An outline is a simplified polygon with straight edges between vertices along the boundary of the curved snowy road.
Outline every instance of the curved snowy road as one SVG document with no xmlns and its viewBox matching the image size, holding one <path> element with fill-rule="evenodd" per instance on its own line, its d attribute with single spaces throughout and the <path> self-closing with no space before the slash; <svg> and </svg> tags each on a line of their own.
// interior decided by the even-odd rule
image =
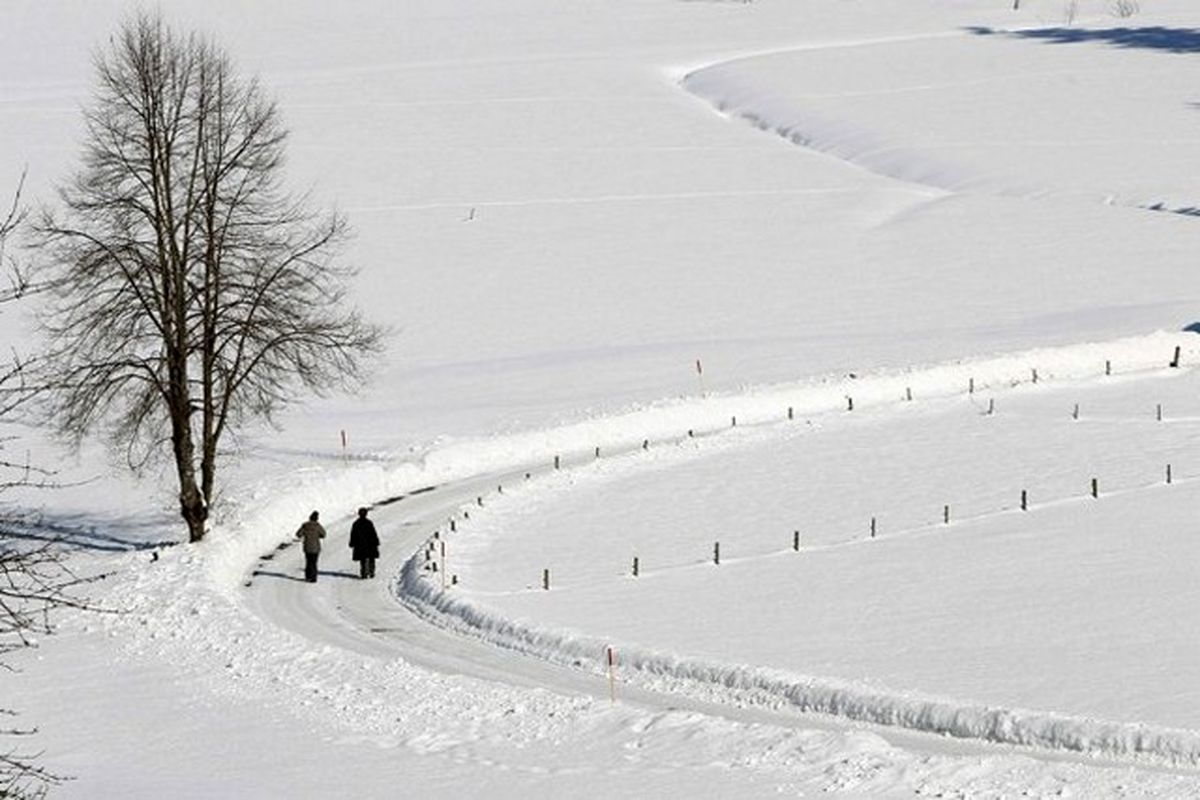
<svg viewBox="0 0 1200 800">
<path fill-rule="evenodd" d="M 982 793 L 1043 793 L 1063 781 L 1094 796 L 1113 795 L 1131 780 L 1146 797 L 1196 796 L 1196 772 L 1166 767 L 1170 759 L 1107 761 L 1116 750 L 1035 749 L 991 742 L 998 737 L 870 715 L 874 709 L 925 707 L 907 695 L 879 695 L 837 717 L 813 713 L 809 695 L 823 691 L 821 678 L 803 679 L 798 694 L 762 685 L 753 666 L 728 668 L 669 655 L 670 664 L 654 664 L 621 643 L 624 664 L 646 663 L 644 672 L 622 667 L 615 708 L 609 710 L 607 681 L 597 667 L 602 644 L 580 637 L 564 647 L 558 632 L 493 619 L 476 628 L 468 619 L 472 609 L 442 606 L 465 596 L 427 572 L 397 590 L 402 567 L 454 519 L 460 520 L 529 480 L 550 479 L 556 453 L 563 453 L 561 479 L 575 466 L 594 463 L 598 447 L 605 458 L 643 449 L 643 441 L 657 451 L 714 433 L 713 446 L 733 448 L 795 415 L 844 414 L 844 397 L 852 385 L 858 407 L 895 405 L 910 386 L 920 399 L 962 395 L 972 385 L 1002 394 L 1029 380 L 1029 364 L 1039 364 L 1043 383 L 1092 381 L 1108 372 L 1104 357 L 1113 356 L 1124 381 L 1162 373 L 1165 356 L 1179 346 L 1187 363 L 1200 362 L 1200 346 L 1191 334 L 1159 334 L 1121 341 L 1012 354 L 984 360 L 782 387 L 670 404 L 487 442 L 456 443 L 418 460 L 313 473 L 303 494 L 320 509 L 342 508 L 348 516 L 328 518 L 322 577 L 316 586 L 303 582 L 300 548 L 275 537 L 289 535 L 299 495 L 260 512 L 251 551 L 249 538 L 230 540 L 228 572 L 211 573 L 219 590 L 212 611 L 221 610 L 220 633 L 196 643 L 218 654 L 243 691 L 268 692 L 290 705 L 310 706 L 325 728 L 355 731 L 418 749 L 455 747 L 456 757 L 491 765 L 495 746 L 511 757 L 510 737 L 570 753 L 578 762 L 561 770 L 594 769 L 597 761 L 637 757 L 650 764 L 664 752 L 676 763 L 758 764 L 757 777 L 781 772 L 813 788 L 840 787 L 847 769 L 858 787 L 934 792 L 967 786 Z M 347 547 L 351 507 L 373 495 L 382 552 L 376 581 L 360 581 Z M 1013 719 L 1005 709 L 973 708 L 1002 720 Z M 696 736 L 712 747 L 712 757 L 697 751 Z M 250 654 L 237 643 L 252 638 L 259 645 Z M 175 610 L 184 619 L 195 612 L 190 604 Z M 838 698 L 854 700 L 854 693 L 835 687 Z M 526 755 L 541 770 L 545 754 Z M 449 573 L 456 572 L 453 548 L 447 554 Z M 1021 745 L 1043 739 L 1003 738 Z"/>
<path fill-rule="evenodd" d="M 413 493 L 377 505 L 371 515 L 381 535 L 381 552 L 375 581 L 361 581 L 347 546 L 349 517 L 325 521 L 329 536 L 322 553 L 319 582 L 312 586 L 303 581 L 303 559 L 298 547 L 287 547 L 269 561 L 260 560 L 250 575 L 250 606 L 262 617 L 315 642 L 375 657 L 400 657 L 413 664 L 441 672 L 467 675 L 521 685 L 554 686 L 572 691 L 587 691 L 591 679 L 451 634 L 426 623 L 399 604 L 392 592 L 392 576 L 422 543 L 463 506 L 504 481 L 523 477 L 523 473 L 489 475 Z"/>
<path fill-rule="evenodd" d="M 304 637 L 316 646 L 330 647 L 373 658 L 394 659 L 443 675 L 459 675 L 512 687 L 547 690 L 563 696 L 607 700 L 608 683 L 588 671 L 572 669 L 432 625 L 401 604 L 393 593 L 400 566 L 452 519 L 500 486 L 525 480 L 550 469 L 544 466 L 492 473 L 420 490 L 378 503 L 371 514 L 381 535 L 381 556 L 375 581 L 360 581 L 346 545 L 350 517 L 326 521 L 330 536 L 322 553 L 321 576 L 316 586 L 303 582 L 303 558 L 297 546 L 285 547 L 268 560 L 260 560 L 248 577 L 248 606 L 262 619 Z M 1095 757 L 933 735 L 895 727 L 882 727 L 824 715 L 741 704 L 735 693 L 723 693 L 719 687 L 704 699 L 621 684 L 617 690 L 621 704 L 651 713 L 689 711 L 737 723 L 764 723 L 774 728 L 845 733 L 868 731 L 915 757 L 952 756 L 1007 758 L 1017 755 L 1036 755 L 1040 761 L 1079 763 L 1093 767 L 1107 763 Z M 1154 772 L 1192 774 L 1164 767 L 1147 767 Z"/>
<path fill-rule="evenodd" d="M 360 581 L 346 545 L 350 518 L 327 520 L 328 537 L 322 554 L 320 579 L 314 586 L 303 582 L 303 558 L 298 547 L 287 547 L 270 560 L 258 562 L 249 577 L 249 606 L 261 617 L 313 642 L 376 658 L 396 658 L 439 673 L 467 676 L 514 686 L 547 689 L 563 694 L 607 699 L 609 686 L 592 674 L 563 667 L 434 626 L 401 605 L 391 591 L 402 564 L 454 515 L 500 485 L 526 479 L 527 468 L 505 473 L 495 473 L 411 493 L 377 506 L 371 513 L 381 537 L 381 553 L 375 581 Z M 765 722 L 782 727 L 834 730 L 868 727 L 895 745 L 925 753 L 996 753 L 996 746 L 877 727 L 816 715 L 781 712 L 706 701 L 621 685 L 619 701 L 655 711 L 690 710 L 741 722 Z"/>
</svg>

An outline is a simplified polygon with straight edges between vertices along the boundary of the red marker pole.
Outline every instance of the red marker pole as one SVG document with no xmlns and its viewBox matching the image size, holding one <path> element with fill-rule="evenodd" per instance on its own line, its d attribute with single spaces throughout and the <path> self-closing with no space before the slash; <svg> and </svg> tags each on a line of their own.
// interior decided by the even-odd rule
<svg viewBox="0 0 1200 800">
<path fill-rule="evenodd" d="M 606 649 L 610 690 L 610 703 L 615 705 L 615 672 L 617 660 L 615 651 L 610 645 Z"/>
<path fill-rule="evenodd" d="M 700 359 L 696 359 L 695 364 L 696 372 L 697 372 L 701 395 L 703 398 L 706 394 L 704 382 L 702 364 Z"/>
<path fill-rule="evenodd" d="M 442 590 L 446 589 L 447 574 L 446 559 L 446 550 L 445 541 L 443 538 L 440 542 L 440 556 L 442 571 Z"/>
<path fill-rule="evenodd" d="M 344 429 L 340 431 L 341 443 L 343 459 L 345 461 L 347 457 L 347 436 Z"/>
</svg>

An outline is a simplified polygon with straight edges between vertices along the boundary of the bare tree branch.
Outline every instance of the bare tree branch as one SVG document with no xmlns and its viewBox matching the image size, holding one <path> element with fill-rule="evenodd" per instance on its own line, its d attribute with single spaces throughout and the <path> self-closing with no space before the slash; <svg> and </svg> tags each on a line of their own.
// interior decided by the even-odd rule
<svg viewBox="0 0 1200 800">
<path fill-rule="evenodd" d="M 33 542 L 20 537 L 18 529 L 27 523 L 23 515 L 3 498 L 6 492 L 16 489 L 42 488 L 49 484 L 53 473 L 33 465 L 28 457 L 21 462 L 5 455 L 5 446 L 14 441 L 12 436 L 0 436 L 0 670 L 11 670 L 4 657 L 35 644 L 36 638 L 52 632 L 52 613 L 65 608 L 85 608 L 87 603 L 76 596 L 73 590 L 95 578 L 80 577 L 72 571 L 54 542 Z M 25 753 L 15 749 L 0 753 L 0 798 L 42 798 L 50 787 L 63 779 L 35 763 L 39 753 Z M 8 212 L 0 222 L 0 264 L 7 273 L 8 287 L 0 291 L 0 305 L 19 299 L 30 289 L 29 281 L 15 260 L 5 258 L 4 245 L 26 218 L 20 199 L 25 180 L 23 174 Z M 0 422 L 6 419 L 35 393 L 27 380 L 29 362 L 13 352 L 11 365 L 0 371 Z M 19 737 L 35 733 L 35 729 L 0 726 L 0 736 Z M 15 717 L 15 711 L 0 708 L 0 717 Z"/>
<path fill-rule="evenodd" d="M 27 213 L 21 203 L 21 199 L 27 174 L 23 171 L 8 211 L 0 221 L 0 262 L 7 270 L 6 280 L 8 285 L 0 291 L 0 303 L 15 299 L 24 293 L 28 285 L 27 277 L 14 260 L 6 258 L 5 245 L 7 239 L 25 219 Z"/>
</svg>

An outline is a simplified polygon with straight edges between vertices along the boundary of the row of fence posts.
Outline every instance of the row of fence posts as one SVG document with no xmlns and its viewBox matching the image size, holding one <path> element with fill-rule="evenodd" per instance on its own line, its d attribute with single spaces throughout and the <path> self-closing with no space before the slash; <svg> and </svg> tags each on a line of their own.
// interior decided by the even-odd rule
<svg viewBox="0 0 1200 800">
<path fill-rule="evenodd" d="M 441 573 L 443 591 L 447 588 L 446 540 L 441 537 L 441 532 L 437 529 L 428 542 L 425 552 L 426 568 L 432 571 Z M 610 703 L 616 704 L 616 675 L 618 660 L 615 648 L 608 644 L 605 648 L 604 659 L 606 663 Z M 550 571 L 547 567 L 543 572 L 543 590 L 550 590 Z M 449 521 L 449 531 L 457 531 L 457 522 L 452 517 Z M 451 575 L 449 583 L 452 587 L 458 585 L 458 575 Z M 634 558 L 634 575 L 638 575 L 638 558 Z M 438 561 L 433 558 L 435 551 L 438 555 Z M 526 480 L 531 475 L 526 472 Z M 437 568 L 440 559 L 441 569 Z"/>
<path fill-rule="evenodd" d="M 878 538 L 880 530 L 878 517 L 872 516 L 869 523 L 868 534 L 870 539 Z M 802 536 L 799 530 L 792 531 L 791 548 L 793 552 L 802 552 Z M 721 565 L 721 542 L 718 540 L 713 543 L 711 560 L 714 565 Z M 1019 507 L 1021 511 L 1028 511 L 1030 507 L 1029 494 L 1028 490 L 1022 488 L 1019 498 Z M 1089 495 L 1094 499 L 1100 498 L 1100 486 L 1098 478 L 1090 478 Z M 944 504 L 942 510 L 942 525 L 949 526 L 952 522 L 951 504 Z M 642 574 L 640 556 L 634 556 L 632 560 L 631 574 L 635 579 Z M 542 574 L 542 589 L 548 592 L 551 588 L 550 569 L 544 568 Z M 1173 483 L 1173 469 L 1171 463 L 1165 466 L 1165 482 L 1168 486 Z"/>
<path fill-rule="evenodd" d="M 458 578 L 457 574 L 451 575 L 448 570 L 446 542 L 442 537 L 440 531 L 434 531 L 431 539 L 427 541 L 424 553 L 425 569 L 431 572 L 440 573 L 442 587 L 443 591 L 450 586 L 458 585 Z M 455 530 L 454 520 L 451 520 L 451 531 Z"/>
<path fill-rule="evenodd" d="M 1181 347 L 1176 345 L 1169 364 L 1170 368 L 1179 368 L 1181 360 Z M 344 458 L 348 456 L 348 437 L 345 430 L 340 430 L 340 437 L 342 454 Z M 968 394 L 974 394 L 976 388 L 974 376 L 968 379 Z M 1031 368 L 1031 381 L 1036 385 L 1039 381 L 1039 374 L 1037 368 Z M 914 395 L 911 387 L 906 387 L 904 400 L 914 401 Z M 788 406 L 786 410 L 786 418 L 790 421 L 795 419 L 794 407 Z M 848 411 L 854 411 L 854 399 L 849 394 L 846 398 Z M 1105 360 L 1105 374 L 1111 376 L 1112 372 L 1112 360 Z M 561 456 L 557 455 L 554 458 L 554 468 L 558 471 L 561 467 Z M 994 398 L 989 400 L 988 414 L 995 413 Z M 650 440 L 645 438 L 642 443 L 642 450 L 649 450 Z M 598 459 L 601 455 L 601 447 L 597 445 L 594 449 L 594 457 Z M 738 419 L 735 414 L 731 419 L 730 427 L 738 427 Z M 1079 406 L 1076 404 L 1072 415 L 1074 419 L 1079 419 Z M 694 438 L 696 434 L 694 429 L 687 429 L 687 438 Z M 1162 408 L 1160 403 L 1157 409 L 1157 418 L 1162 421 Z"/>
<path fill-rule="evenodd" d="M 425 551 L 426 568 L 436 572 L 440 571 L 443 591 L 447 588 L 446 541 L 440 537 L 440 531 L 435 531 Z M 617 657 L 615 648 L 610 645 L 605 647 L 604 656 L 608 681 L 610 702 L 615 704 Z M 802 550 L 801 531 L 793 530 L 791 543 L 792 551 L 798 553 Z M 551 570 L 547 567 L 542 570 L 542 591 L 551 590 Z M 714 565 L 721 565 L 721 543 L 717 541 L 713 544 L 712 559 Z M 945 504 L 942 510 L 942 523 L 948 527 L 951 523 L 951 505 Z M 877 538 L 879 528 L 877 517 L 870 518 L 869 534 L 871 539 Z M 641 575 L 640 557 L 633 556 L 631 574 L 635 579 Z M 1028 490 L 1022 489 L 1020 495 L 1020 509 L 1026 512 L 1029 508 Z M 1179 368 L 1181 353 L 1180 346 L 1176 346 L 1169 367 Z M 1091 498 L 1099 499 L 1099 480 L 1093 477 L 1090 484 Z M 1168 485 L 1173 483 L 1172 465 L 1167 463 L 1165 471 L 1165 481 Z M 341 439 L 343 458 L 347 456 L 347 437 L 345 431 L 341 431 Z M 1075 403 L 1071 417 L 1078 421 L 1080 414 L 1079 403 Z M 1156 419 L 1161 422 L 1163 418 L 1162 404 L 1156 404 Z M 913 401 L 913 395 L 911 387 L 905 387 L 905 401 Z M 554 470 L 561 469 L 561 455 L 554 455 Z M 1111 360 L 1105 360 L 1105 375 L 1112 376 Z M 1038 383 L 1038 370 L 1034 367 L 1031 371 L 1031 383 Z M 995 414 L 994 398 L 989 398 L 988 415 Z M 794 420 L 794 407 L 788 406 L 786 416 L 789 421 Z M 457 531 L 457 521 L 452 517 L 449 521 L 449 531 Z M 968 394 L 974 394 L 975 384 L 973 376 L 968 383 Z M 847 395 L 847 411 L 854 411 L 854 400 Z M 458 576 L 454 573 L 449 580 L 451 586 L 458 585 Z M 650 439 L 642 439 L 642 450 L 649 450 Z M 594 452 L 595 459 L 601 458 L 601 447 L 596 445 Z M 442 568 L 432 559 L 436 547 Z M 476 501 L 479 508 L 484 505 L 482 496 L 477 496 Z M 731 416 L 731 427 L 737 427 L 737 416 Z M 692 439 L 696 433 L 690 428 L 686 435 Z M 497 494 L 503 494 L 503 484 L 497 486 Z M 463 518 L 469 520 L 469 511 L 463 510 Z M 524 479 L 529 480 L 532 473 L 524 472 Z M 701 369 L 697 360 L 697 372 Z"/>
<path fill-rule="evenodd" d="M 1163 404 L 1159 403 L 1155 405 L 1155 419 L 1161 423 L 1164 419 Z M 988 404 L 985 414 L 990 416 L 995 414 L 996 407 L 994 398 L 989 398 Z M 1072 420 L 1079 420 L 1081 415 L 1079 402 L 1072 406 L 1071 416 Z M 562 469 L 562 455 L 554 455 L 553 466 L 556 471 Z M 641 447 L 642 451 L 649 451 L 651 439 L 646 438 L 641 441 Z M 786 414 L 788 420 L 794 420 L 794 407 L 788 406 Z M 594 446 L 594 459 L 601 459 L 601 446 Z M 696 434 L 695 429 L 688 429 L 686 433 L 688 438 L 695 438 Z M 852 411 L 854 406 L 852 397 L 847 397 L 848 409 Z M 731 427 L 738 427 L 737 416 L 731 416 Z M 483 506 L 483 497 L 477 497 L 477 505 Z M 497 487 L 497 494 L 503 494 L 503 485 Z M 909 399 L 911 399 L 911 389 L 906 389 Z M 527 480 L 531 477 L 529 472 L 524 474 Z"/>
<path fill-rule="evenodd" d="M 425 553 L 426 569 L 435 572 L 441 572 L 443 588 L 447 587 L 446 549 L 445 540 L 440 538 L 440 531 L 435 531 Z M 878 517 L 872 516 L 869 523 L 869 539 L 878 539 L 879 529 Z M 1023 488 L 1020 493 L 1019 507 L 1023 512 L 1029 509 L 1029 491 Z M 544 591 L 549 591 L 551 587 L 551 574 L 549 568 L 544 568 L 542 575 L 542 586 Z M 1099 479 L 1094 477 L 1090 481 L 1090 496 L 1095 499 L 1100 497 Z M 713 546 L 712 563 L 717 566 L 721 563 L 720 541 L 716 541 Z M 951 504 L 944 504 L 942 511 L 942 524 L 951 525 Z M 798 553 L 801 549 L 801 532 L 795 529 L 792 540 L 792 550 Z M 640 557 L 634 556 L 632 562 L 632 577 L 639 577 L 641 573 Z M 1165 483 L 1169 485 L 1173 483 L 1173 466 L 1168 463 L 1165 467 Z M 457 530 L 457 522 L 452 517 L 449 521 L 449 530 L 453 532 Z M 449 575 L 450 585 L 458 585 L 458 575 Z M 441 567 L 433 557 L 435 550 L 439 552 Z M 477 496 L 476 501 L 479 506 L 483 506 L 483 496 Z M 503 486 L 498 484 L 497 492 L 503 494 Z M 531 473 L 525 472 L 525 480 L 531 479 Z M 555 459 L 556 469 L 560 461 L 558 455 Z M 1073 415 L 1078 416 L 1078 404 Z M 464 512 L 464 517 L 469 519 L 469 512 Z M 1161 403 L 1158 408 L 1161 421 Z"/>
<path fill-rule="evenodd" d="M 1181 346 L 1176 346 L 1169 366 L 1175 368 L 1179 366 L 1181 355 Z M 968 381 L 968 394 L 975 394 L 975 377 L 970 377 Z M 913 401 L 914 395 L 911 387 L 905 387 L 905 401 Z M 786 419 L 795 420 L 794 406 L 788 406 L 786 410 Z M 1035 385 L 1039 380 L 1038 368 L 1031 368 L 1031 380 Z M 560 470 L 562 462 L 560 454 L 554 456 L 554 470 Z M 1105 375 L 1112 375 L 1112 360 L 1105 360 Z M 848 411 L 854 411 L 854 401 L 853 396 L 846 396 Z M 990 398 L 987 414 L 993 414 L 995 409 L 994 398 Z M 597 460 L 601 457 L 601 446 L 594 446 L 594 456 Z M 732 415 L 729 427 L 738 427 L 737 415 Z M 648 450 L 650 445 L 650 439 L 642 439 L 642 450 Z M 1075 404 L 1072 415 L 1074 419 L 1079 419 L 1079 405 Z M 696 434 L 695 429 L 687 429 L 687 438 L 694 438 Z M 1157 407 L 1157 418 L 1162 421 L 1162 408 L 1160 403 Z M 342 430 L 343 451 L 345 449 L 346 435 Z M 498 490 L 502 493 L 502 487 Z M 530 477 L 527 472 L 526 478 Z"/>
<path fill-rule="evenodd" d="M 426 551 L 427 569 L 442 573 L 443 589 L 446 585 L 445 544 L 436 530 L 432 538 L 440 542 L 441 569 L 433 558 L 433 543 Z M 871 516 L 869 528 L 869 538 L 874 539 L 878 537 L 879 530 L 878 519 Z M 544 568 L 542 576 L 542 589 L 548 591 L 551 587 L 551 577 L 549 568 Z M 1176 368 L 1180 365 L 1181 348 L 1176 346 L 1169 367 Z M 943 506 L 942 520 L 944 525 L 951 524 L 951 508 L 948 504 Z M 1097 478 L 1091 478 L 1090 494 L 1094 498 L 1099 498 L 1099 483 Z M 714 543 L 712 560 L 715 565 L 720 565 L 720 541 Z M 1029 509 L 1027 490 L 1022 490 L 1020 496 L 1020 508 L 1024 511 Z M 793 551 L 800 552 L 800 531 L 794 531 L 792 545 Z M 632 575 L 637 578 L 641 572 L 639 558 L 635 556 L 632 563 Z M 562 456 L 555 454 L 553 462 L 554 470 L 562 469 Z M 1169 463 L 1166 467 L 1166 484 L 1173 483 L 1172 467 Z M 1077 421 L 1080 417 L 1080 407 L 1077 402 L 1073 407 L 1071 417 Z M 1156 407 L 1155 414 L 1158 421 L 1163 421 L 1163 408 L 1160 402 Z M 1039 379 L 1037 368 L 1030 368 L 1031 381 L 1036 384 Z M 975 394 L 975 380 L 972 376 L 968 382 L 968 394 Z M 1112 375 L 1112 360 L 1105 360 L 1105 375 Z M 795 418 L 794 407 L 787 406 L 786 416 L 789 421 Z M 912 387 L 905 387 L 905 401 L 913 400 Z M 994 398 L 990 398 L 987 414 L 991 415 L 995 412 Z M 599 459 L 601 455 L 601 447 L 597 445 L 593 449 L 594 458 Z M 847 396 L 847 409 L 852 411 L 854 407 L 853 397 Z M 648 438 L 641 441 L 642 450 L 648 450 L 651 442 Z M 730 427 L 738 427 L 737 415 L 732 415 L 730 421 Z M 475 504 L 480 507 L 484 506 L 483 495 L 478 495 Z M 456 530 L 456 522 L 452 518 L 449 523 L 451 532 Z M 694 438 L 696 430 L 688 428 L 687 437 Z M 457 574 L 450 577 L 451 585 L 457 585 Z M 497 486 L 497 494 L 503 494 L 503 484 Z M 531 478 L 531 473 L 527 472 L 523 475 L 527 481 Z M 343 430 L 342 442 L 345 449 L 346 436 Z M 464 511 L 464 518 L 469 518 L 469 513 Z"/>
<path fill-rule="evenodd" d="M 1176 346 L 1169 366 L 1173 368 L 1179 368 L 1181 354 L 1181 346 Z M 968 380 L 968 395 L 974 395 L 976 390 L 975 378 L 971 376 Z M 989 398 L 986 415 L 995 415 L 995 398 Z M 853 396 L 846 395 L 847 411 L 854 411 L 855 405 Z M 1032 383 L 1036 384 L 1040 381 L 1037 367 L 1030 369 Z M 911 386 L 905 388 L 905 400 L 911 402 L 915 398 Z M 794 406 L 788 406 L 786 412 L 786 418 L 790 421 L 795 419 Z M 1112 372 L 1112 360 L 1105 360 L 1105 374 L 1111 376 Z M 1156 409 L 1156 417 L 1159 422 L 1163 420 L 1162 404 L 1157 404 Z M 1075 403 L 1072 413 L 1072 418 L 1079 420 L 1079 404 Z M 730 421 L 730 427 L 735 429 L 738 425 L 738 416 L 732 415 Z M 555 455 L 554 466 L 556 470 L 561 469 L 561 456 Z M 642 450 L 649 450 L 650 439 L 642 439 Z M 688 429 L 686 433 L 688 438 L 695 438 L 696 433 L 695 429 Z M 594 451 L 595 458 L 600 458 L 601 450 L 598 445 Z"/>
</svg>

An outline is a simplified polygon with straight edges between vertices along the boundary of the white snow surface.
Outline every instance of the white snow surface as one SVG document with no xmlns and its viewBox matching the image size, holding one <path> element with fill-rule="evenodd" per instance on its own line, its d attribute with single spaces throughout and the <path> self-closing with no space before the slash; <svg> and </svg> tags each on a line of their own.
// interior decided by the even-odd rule
<svg viewBox="0 0 1200 800">
<path fill-rule="evenodd" d="M 1168 369 L 1067 384 L 998 379 L 968 396 L 966 373 L 1000 376 L 994 364 L 966 364 L 943 387 L 960 386 L 959 398 L 906 402 L 896 390 L 890 406 L 815 414 L 753 430 L 727 427 L 717 438 L 595 463 L 547 481 L 510 487 L 439 538 L 462 585 L 443 592 L 419 553 L 405 566 L 401 589 L 419 610 L 491 641 L 564 662 L 599 661 L 610 644 L 636 672 L 757 690 L 767 702 L 944 734 L 1110 755 L 1145 755 L 1169 762 L 1195 762 L 1197 738 L 1187 727 L 1200 710 L 1167 676 L 1186 673 L 1195 659 L 1188 611 L 1196 602 L 1192 570 L 1197 544 L 1185 531 L 1195 502 L 1195 379 Z M 553 592 L 538 586 L 537 564 L 553 566 Z M 795 673 L 819 664 L 822 675 L 855 676 L 858 682 Z M 1142 688 L 1118 694 L 1109 688 L 1123 680 Z M 1033 487 L 1022 513 L 1019 487 Z M 713 542 L 722 543 L 720 566 L 713 563 Z M 930 375 L 915 372 L 909 379 L 929 385 Z M 881 442 L 881 428 L 903 434 Z M 1090 476 L 1096 476 L 1099 498 L 1091 498 Z M 637 554 L 640 574 L 632 577 L 630 561 Z M 874 378 L 856 381 L 869 395 Z M 868 532 L 877 513 L 877 538 Z"/>
<path fill-rule="evenodd" d="M 108 573 L 93 597 L 113 613 L 72 615 L 5 679 L 3 701 L 40 729 L 28 744 L 69 781 L 54 790 L 61 797 L 355 796 L 732 796 L 1199 797 L 1195 627 L 1196 364 L 1194 255 L 1200 240 L 1187 168 L 1196 155 L 1194 91 L 1200 14 L 1183 0 L 1160 0 L 1118 20 L 1107 2 L 1081 0 L 1069 21 L 1062 2 L 771 0 L 456 0 L 160 4 L 167 18 L 213 32 L 278 95 L 291 131 L 289 175 L 356 224 L 357 302 L 398 331 L 373 380 L 358 396 L 322 398 L 234 441 L 217 524 L 201 546 L 180 545 L 166 470 L 131 479 L 94 446 L 63 456 L 33 427 L 11 428 L 72 485 L 34 501 L 54 529 L 69 532 L 79 570 Z M 0 188 L 28 169 L 27 197 L 45 201 L 74 164 L 90 79 L 88 54 L 135 4 L 16 0 L 0 33 Z M 354 507 L 368 503 L 385 538 L 380 581 L 357 582 L 342 540 Z M 276 549 L 314 507 L 332 532 L 318 585 L 299 582 L 296 548 Z M 0 314 L 3 343 L 30 347 L 32 302 Z M 424 570 L 429 542 L 449 548 L 438 574 Z M 612 704 L 603 657 L 611 645 L 619 657 Z"/>
</svg>

